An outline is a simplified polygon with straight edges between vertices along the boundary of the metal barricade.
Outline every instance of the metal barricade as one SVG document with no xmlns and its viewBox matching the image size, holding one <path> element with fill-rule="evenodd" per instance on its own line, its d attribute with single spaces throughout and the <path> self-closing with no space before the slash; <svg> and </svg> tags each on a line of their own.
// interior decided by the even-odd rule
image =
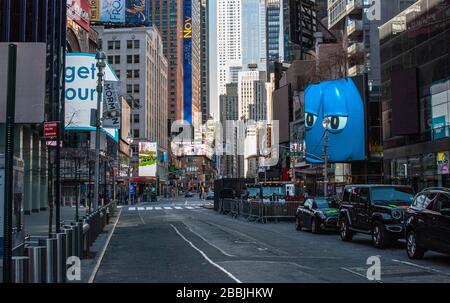
<svg viewBox="0 0 450 303">
<path fill-rule="evenodd" d="M 265 223 L 269 220 L 289 220 L 295 218 L 296 211 L 301 202 L 281 202 L 279 203 L 263 203 L 263 222 Z"/>
</svg>

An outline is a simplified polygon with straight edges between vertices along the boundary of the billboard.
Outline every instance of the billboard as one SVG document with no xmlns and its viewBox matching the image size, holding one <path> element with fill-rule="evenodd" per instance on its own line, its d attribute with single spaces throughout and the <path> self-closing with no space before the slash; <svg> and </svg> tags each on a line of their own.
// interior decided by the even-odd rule
<svg viewBox="0 0 450 303">
<path fill-rule="evenodd" d="M 139 142 L 139 166 L 138 173 L 140 177 L 156 177 L 157 165 L 157 142 Z"/>
<path fill-rule="evenodd" d="M 150 25 L 149 17 L 150 15 L 150 0 L 89 0 L 89 4 L 91 9 L 91 21 L 95 23 L 110 23 L 126 25 Z"/>
<path fill-rule="evenodd" d="M 98 70 L 96 66 L 95 54 L 79 53 L 68 53 L 66 57 L 65 80 L 65 130 L 96 130 L 90 125 L 91 109 L 97 108 L 97 90 L 96 92 Z M 119 81 L 108 64 L 105 69 L 105 81 Z M 116 141 L 118 141 L 118 129 L 113 129 L 105 128 L 104 131 Z"/>
<path fill-rule="evenodd" d="M 88 32 L 90 31 L 90 7 L 88 1 L 89 0 L 68 0 L 67 3 L 67 17 L 74 21 L 75 22 Z"/>
<path fill-rule="evenodd" d="M 433 83 L 430 88 L 431 101 L 432 129 L 432 134 L 433 140 L 438 140 L 450 137 L 450 80 L 447 80 L 439 82 Z"/>
<path fill-rule="evenodd" d="M 184 120 L 192 124 L 192 0 L 184 0 L 184 14 L 183 37 L 183 51 L 184 55 L 183 59 L 184 73 L 184 105 L 183 116 Z"/>
<path fill-rule="evenodd" d="M 330 163 L 341 162 L 361 161 L 366 159 L 365 118 L 364 101 L 365 91 L 364 93 L 365 86 L 361 80 L 366 78 L 362 76 L 351 78 L 345 78 L 309 85 L 305 91 L 305 99 L 306 161 L 312 163 L 323 163 L 324 155 L 324 144 L 327 136 L 327 156 Z M 325 118 L 327 118 L 328 124 L 324 124 Z M 325 126 L 327 135 L 325 137 Z"/>
</svg>

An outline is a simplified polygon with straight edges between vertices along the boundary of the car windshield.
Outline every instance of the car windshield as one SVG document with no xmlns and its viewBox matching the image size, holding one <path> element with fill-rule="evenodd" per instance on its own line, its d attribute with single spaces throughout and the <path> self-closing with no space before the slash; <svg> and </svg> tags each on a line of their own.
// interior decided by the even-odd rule
<svg viewBox="0 0 450 303">
<path fill-rule="evenodd" d="M 387 205 L 394 204 L 392 205 L 406 204 L 410 205 L 413 201 L 414 195 L 412 188 L 404 187 L 380 187 L 376 188 L 372 188 L 371 193 L 371 197 L 373 202 L 377 204 L 383 204 Z"/>
<path fill-rule="evenodd" d="M 272 186 L 268 187 L 263 187 L 262 190 L 263 197 L 271 197 L 275 195 L 278 196 L 284 197 L 285 195 L 285 189 L 286 188 L 277 186 L 278 187 Z"/>
<path fill-rule="evenodd" d="M 317 206 L 318 209 L 337 208 L 340 206 L 336 203 L 336 201 L 332 199 L 315 199 L 315 201 L 314 201 Z"/>
</svg>

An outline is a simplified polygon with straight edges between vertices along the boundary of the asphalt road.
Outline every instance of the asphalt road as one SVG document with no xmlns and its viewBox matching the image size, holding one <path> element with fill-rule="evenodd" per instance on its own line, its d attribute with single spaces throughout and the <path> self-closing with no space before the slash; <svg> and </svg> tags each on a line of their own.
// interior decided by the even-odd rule
<svg viewBox="0 0 450 303">
<path fill-rule="evenodd" d="M 377 283 L 401 282 L 450 282 L 450 256 L 431 252 L 427 253 L 424 260 L 412 261 L 407 258 L 403 242 L 399 242 L 384 250 L 373 248 L 369 236 L 355 236 L 353 242 L 342 242 L 337 233 L 330 233 L 314 235 L 307 231 L 296 231 L 293 223 L 255 223 L 219 214 L 212 209 L 212 205 L 200 206 L 208 201 L 200 201 L 196 198 L 164 199 L 157 203 L 145 203 L 135 206 L 122 208 L 120 218 L 97 273 L 95 282 L 169 282 L 190 283 L 241 282 L 245 283 L 260 282 L 291 282 L 295 283 L 312 282 L 335 282 L 376 283 L 367 279 L 366 274 L 369 267 L 366 263 L 370 256 L 379 256 L 381 263 L 381 280 Z"/>
</svg>

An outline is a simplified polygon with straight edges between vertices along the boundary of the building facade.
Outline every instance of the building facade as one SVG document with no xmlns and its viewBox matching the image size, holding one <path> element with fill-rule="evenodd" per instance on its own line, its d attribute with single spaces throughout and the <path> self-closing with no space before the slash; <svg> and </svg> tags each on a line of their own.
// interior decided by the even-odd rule
<svg viewBox="0 0 450 303">
<path fill-rule="evenodd" d="M 183 0 L 150 0 L 150 6 L 151 18 L 152 24 L 158 28 L 162 37 L 164 54 L 168 62 L 168 119 L 169 117 L 168 125 L 171 125 L 173 121 L 183 119 L 183 40 L 182 29 L 184 25 L 183 14 Z"/>
<path fill-rule="evenodd" d="M 62 200 L 56 201 L 56 193 L 55 186 L 58 182 L 55 176 L 57 162 L 53 149 L 47 147 L 46 142 L 42 135 L 44 121 L 64 121 L 64 115 L 58 109 L 63 107 L 64 99 L 64 93 L 61 89 L 64 70 L 64 56 L 66 44 L 66 34 L 67 14 L 65 1 L 21 1 L 1 0 L 0 5 L 0 42 L 13 42 L 42 43 L 46 45 L 46 58 L 39 58 L 35 60 L 45 60 L 46 71 L 42 73 L 45 78 L 45 96 L 43 102 L 45 107 L 44 118 L 41 124 L 31 123 L 16 124 L 14 131 L 15 144 L 14 149 L 14 215 L 15 227 L 19 232 L 22 228 L 20 215 L 22 211 L 26 215 L 46 209 L 51 205 L 62 202 Z M 4 156 L 4 124 L 0 124 L 0 162 Z M 7 59 L 8 53 L 4 52 L 0 55 Z"/>
<path fill-rule="evenodd" d="M 265 87 L 266 77 L 266 73 L 258 70 L 250 70 L 248 71 L 241 71 L 238 75 L 238 109 L 239 119 L 249 119 L 257 121 L 266 119 L 266 91 Z"/>
<path fill-rule="evenodd" d="M 216 98 L 216 102 L 219 102 L 220 96 L 226 94 L 226 84 L 228 83 L 237 82 L 237 74 L 242 67 L 242 55 L 243 51 L 241 38 L 242 36 L 242 0 L 217 0 L 217 10 L 216 14 L 217 18 L 217 78 L 218 85 Z"/>
<path fill-rule="evenodd" d="M 450 146 L 450 59 L 449 50 L 450 22 L 447 15 L 450 10 L 450 1 L 440 0 L 436 1 L 420 0 L 381 26 L 380 31 L 382 108 L 384 159 L 384 171 L 387 182 L 412 184 L 416 190 L 432 186 L 441 186 L 450 187 L 450 177 L 448 169 Z"/>
<path fill-rule="evenodd" d="M 122 28 L 106 29 L 98 26 L 98 30 L 102 37 L 103 49 L 107 55 L 108 61 L 121 83 L 121 88 L 131 106 L 130 127 L 134 142 L 132 147 L 134 152 L 133 162 L 133 176 L 138 178 L 137 165 L 137 146 L 139 142 L 158 142 L 158 154 L 167 153 L 169 147 L 168 136 L 168 96 L 168 62 L 164 55 L 162 38 L 157 28 L 153 27 Z M 158 170 L 159 180 L 161 185 L 165 184 L 167 177 L 167 164 L 160 164 Z"/>
<path fill-rule="evenodd" d="M 200 14 L 201 16 L 201 49 L 200 53 L 201 69 L 201 101 L 202 123 L 204 123 L 209 119 L 210 115 L 209 95 L 210 91 L 209 76 L 209 26 L 210 19 L 209 18 L 209 0 L 201 0 Z"/>
</svg>

